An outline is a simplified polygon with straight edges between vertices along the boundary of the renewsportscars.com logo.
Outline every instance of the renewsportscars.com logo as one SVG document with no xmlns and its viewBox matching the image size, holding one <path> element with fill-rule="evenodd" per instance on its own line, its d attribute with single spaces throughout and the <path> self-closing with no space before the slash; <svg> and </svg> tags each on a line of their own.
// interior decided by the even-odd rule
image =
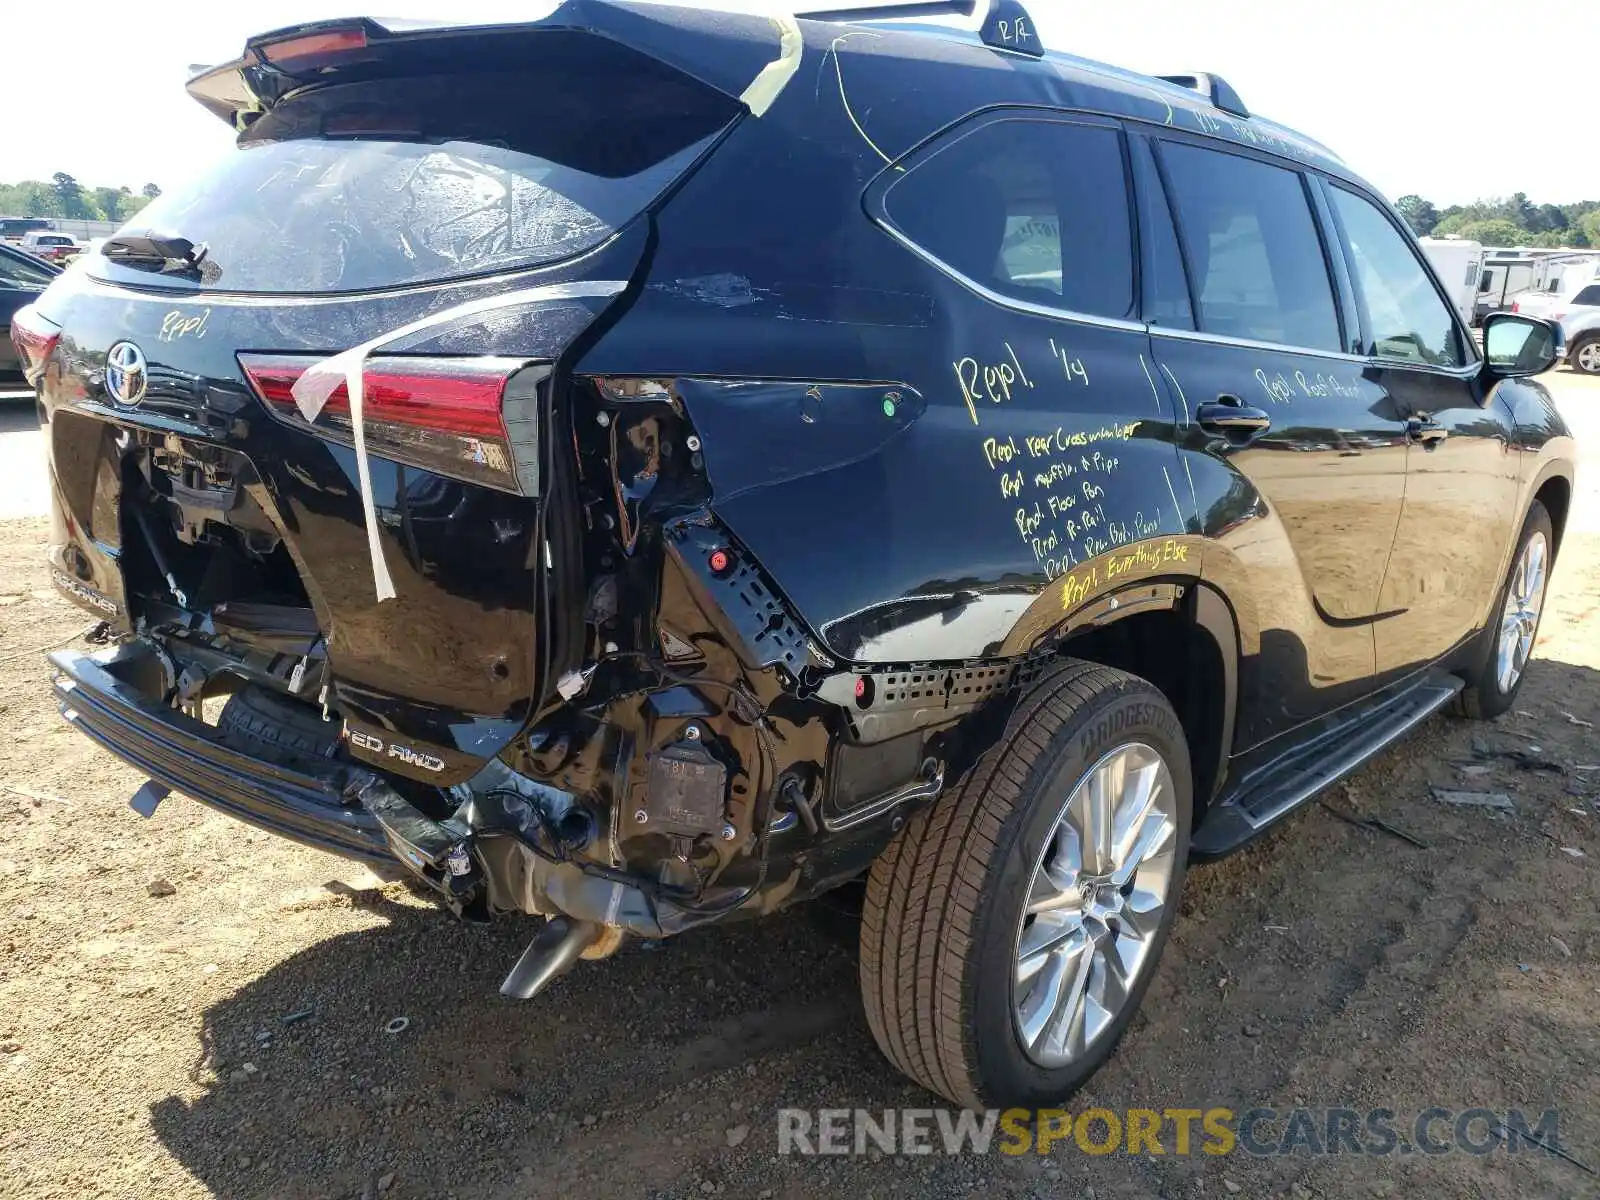
<svg viewBox="0 0 1600 1200">
<path fill-rule="evenodd" d="M 1544 1110 L 1533 1123 L 1522 1110 L 1428 1108 L 1406 1116 L 1389 1109 L 1309 1108 L 1212 1108 L 1121 1109 L 1091 1108 L 1076 1114 L 1063 1110 L 838 1109 L 780 1109 L 777 1114 L 778 1153 L 804 1155 L 929 1154 L 1049 1154 L 1073 1148 L 1087 1155 L 1231 1155 L 1241 1152 L 1250 1156 L 1413 1155 L 1516 1153 L 1525 1146 L 1561 1157 L 1559 1109 Z"/>
</svg>

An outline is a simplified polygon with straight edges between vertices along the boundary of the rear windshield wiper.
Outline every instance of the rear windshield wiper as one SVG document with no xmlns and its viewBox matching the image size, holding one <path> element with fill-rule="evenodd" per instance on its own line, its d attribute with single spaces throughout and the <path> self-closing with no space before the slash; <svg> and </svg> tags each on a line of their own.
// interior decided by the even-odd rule
<svg viewBox="0 0 1600 1200">
<path fill-rule="evenodd" d="M 164 274 L 200 274 L 202 263 L 207 259 L 208 247 L 203 243 L 197 245 L 181 237 L 157 235 L 137 235 L 123 234 L 107 240 L 100 250 L 104 257 L 116 263 L 138 269 L 151 270 Z"/>
</svg>

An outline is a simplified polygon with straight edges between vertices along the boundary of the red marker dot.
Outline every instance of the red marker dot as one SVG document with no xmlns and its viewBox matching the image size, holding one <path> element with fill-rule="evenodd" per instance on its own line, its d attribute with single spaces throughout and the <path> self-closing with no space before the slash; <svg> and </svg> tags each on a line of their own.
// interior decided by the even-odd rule
<svg viewBox="0 0 1600 1200">
<path fill-rule="evenodd" d="M 863 677 L 858 677 L 855 683 L 855 695 L 858 700 L 865 696 L 867 689 L 867 680 Z"/>
<path fill-rule="evenodd" d="M 724 550 L 719 549 L 712 552 L 709 557 L 709 567 L 715 573 L 720 574 L 728 570 L 731 561 L 728 553 Z"/>
</svg>

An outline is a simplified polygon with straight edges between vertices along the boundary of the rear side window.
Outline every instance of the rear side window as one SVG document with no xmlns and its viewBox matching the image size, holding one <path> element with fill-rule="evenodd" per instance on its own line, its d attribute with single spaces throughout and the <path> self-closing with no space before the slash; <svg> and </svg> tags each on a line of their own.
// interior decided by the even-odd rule
<svg viewBox="0 0 1600 1200">
<path fill-rule="evenodd" d="M 1581 305 L 1589 305 L 1600 306 L 1600 285 L 1591 285 L 1581 290 L 1574 299 L 1573 303 Z"/>
<path fill-rule="evenodd" d="M 1330 195 L 1351 251 L 1357 286 L 1364 301 L 1373 355 L 1434 366 L 1456 367 L 1464 364 L 1463 351 L 1452 312 L 1441 296 L 1417 254 L 1383 213 L 1371 201 L 1334 186 Z"/>
<path fill-rule="evenodd" d="M 240 149 L 187 186 L 167 192 L 125 226 L 124 232 L 175 235 L 208 247 L 198 287 L 243 292 L 357 291 L 485 274 L 552 263 L 591 250 L 648 206 L 689 165 L 737 111 L 731 99 L 616 43 L 589 38 L 567 61 L 532 61 L 520 72 L 475 72 L 369 80 L 316 88 L 269 111 L 240 138 Z M 101 260 L 96 275 L 192 289 L 196 282 L 148 275 Z"/>
<path fill-rule="evenodd" d="M 1232 154 L 1167 142 L 1161 152 L 1173 193 L 1181 234 L 1200 307 L 1199 322 L 1203 331 L 1269 343 L 1333 351 L 1341 351 L 1338 317 L 1325 257 L 1299 173 Z"/>
<path fill-rule="evenodd" d="M 1110 128 L 1031 118 L 992 119 L 955 135 L 890 185 L 882 200 L 888 219 L 902 234 L 957 274 L 1000 295 L 1079 313 L 1116 318 L 1129 318 L 1133 305 L 1133 248 L 1121 135 Z"/>
</svg>

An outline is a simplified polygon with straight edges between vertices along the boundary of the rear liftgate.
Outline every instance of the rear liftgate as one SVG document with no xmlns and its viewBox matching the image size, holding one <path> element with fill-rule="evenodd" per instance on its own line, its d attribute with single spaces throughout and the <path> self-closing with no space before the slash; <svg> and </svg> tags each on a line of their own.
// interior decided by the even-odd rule
<svg viewBox="0 0 1600 1200">
<path fill-rule="evenodd" d="M 473 379 L 451 369 L 435 381 L 428 360 L 384 357 L 377 339 L 319 364 L 295 356 L 246 354 L 239 359 L 252 387 L 280 421 L 355 448 L 359 463 L 374 587 L 381 602 L 396 593 L 371 499 L 367 455 L 408 463 L 417 452 L 448 455 L 455 478 L 542 498 L 548 528 L 542 544 L 546 582 L 582 579 L 583 644 L 540 656 L 545 679 L 573 664 L 537 704 L 532 726 L 469 776 L 379 728 L 351 726 L 348 742 L 358 757 L 418 779 L 436 762 L 457 780 L 439 791 L 400 789 L 375 774 L 356 772 L 345 790 L 373 818 L 394 855 L 441 892 L 456 911 L 515 910 L 547 914 L 550 922 L 506 980 L 504 993 L 526 999 L 582 955 L 598 957 L 615 950 L 625 930 L 660 937 L 755 900 L 767 879 L 767 835 L 799 821 L 776 822 L 756 797 L 772 786 L 779 763 L 767 710 L 807 664 L 806 638 L 790 623 L 782 679 L 760 653 L 741 664 L 738 633 L 665 543 L 691 539 L 688 531 L 664 536 L 662 514 L 702 504 L 680 411 L 633 422 L 619 445 L 620 419 L 590 445 L 562 425 L 551 433 L 562 454 L 568 438 L 584 453 L 575 482 L 559 467 L 540 479 L 540 462 L 516 432 L 537 427 L 536 412 L 516 413 L 500 365 L 482 360 Z M 572 3 L 543 23 L 557 36 L 594 33 L 633 44 L 653 59 L 739 101 L 758 117 L 775 98 L 800 64 L 801 40 L 794 19 L 674 17 L 677 27 L 612 6 Z M 272 84 L 275 73 L 391 54 L 402 61 L 414 51 L 403 39 L 368 21 L 358 27 L 310 26 L 255 41 L 245 62 L 195 81 L 190 90 L 211 107 L 233 114 L 235 80 Z M 702 582 L 752 574 L 720 543 L 698 568 Z M 445 422 L 407 420 L 419 396 L 441 402 L 452 389 L 460 403 Z M 664 603 L 674 609 L 680 634 L 623 614 L 656 611 Z M 544 624 L 559 623 L 576 598 L 563 594 L 544 603 Z M 812 735 L 797 757 L 820 762 L 826 747 Z M 506 391 L 504 407 L 474 403 L 482 393 Z M 568 514 L 582 514 L 583 542 L 571 536 Z M 794 776 L 787 786 L 801 796 L 815 781 Z M 562 380 L 550 380 L 557 406 L 567 401 Z M 560 630 L 545 629 L 544 643 L 555 647 Z M 401 330 L 381 340 L 396 344 L 414 330 Z M 415 55 L 434 53 L 418 40 Z"/>
</svg>

